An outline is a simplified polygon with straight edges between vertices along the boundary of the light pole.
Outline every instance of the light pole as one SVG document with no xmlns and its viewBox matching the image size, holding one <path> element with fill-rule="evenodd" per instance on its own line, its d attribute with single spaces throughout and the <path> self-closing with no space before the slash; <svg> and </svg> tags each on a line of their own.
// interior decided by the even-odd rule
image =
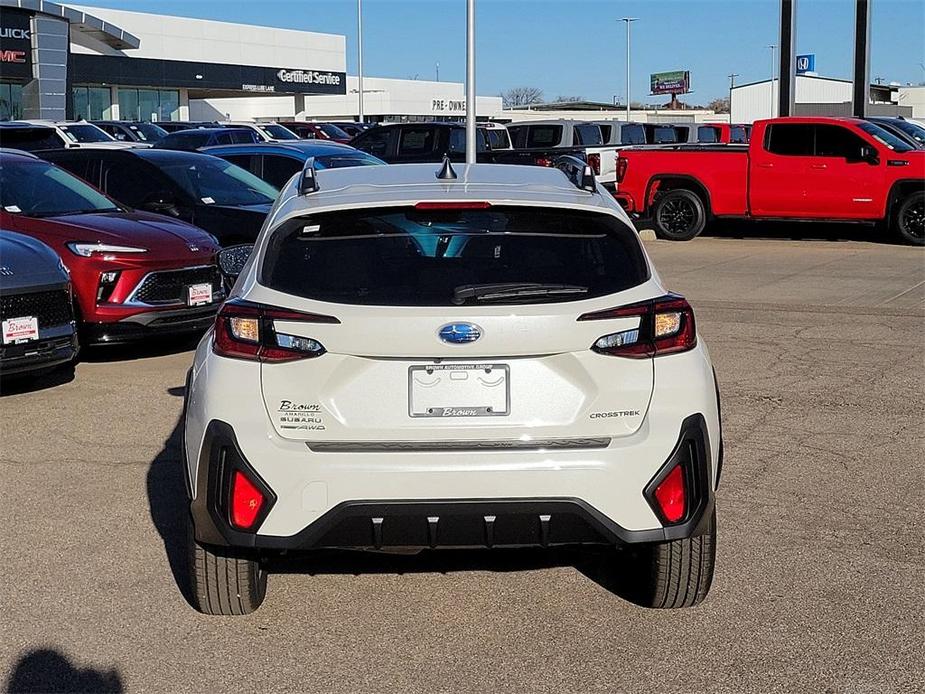
<svg viewBox="0 0 925 694">
<path fill-rule="evenodd" d="M 631 33 L 630 26 L 632 22 L 636 21 L 640 18 L 624 17 L 619 20 L 625 23 L 626 29 L 626 121 L 630 122 L 631 84 Z"/>
<path fill-rule="evenodd" d="M 435 64 L 436 76 L 436 81 L 438 82 L 440 81 L 439 72 L 440 68 L 440 64 L 438 60 Z"/>
<path fill-rule="evenodd" d="M 357 11 L 358 33 L 357 47 L 358 55 L 358 110 L 359 122 L 364 122 L 364 107 L 363 100 L 364 96 L 363 83 L 363 59 L 362 48 L 363 44 L 362 35 L 362 0 L 357 0 Z"/>
<path fill-rule="evenodd" d="M 775 55 L 777 47 L 774 43 L 768 46 L 770 50 L 770 64 L 771 68 L 770 73 L 770 117 L 773 118 L 776 112 L 774 100 L 774 90 L 775 68 Z"/>
<path fill-rule="evenodd" d="M 467 55 L 466 78 L 466 164 L 472 164 L 476 163 L 476 115 L 475 104 L 476 100 L 475 79 L 475 0 L 467 0 Z"/>
<path fill-rule="evenodd" d="M 740 73 L 730 73 L 728 76 L 730 80 L 729 93 L 729 119 L 731 124 L 733 122 L 732 115 L 732 101 L 733 89 L 735 85 L 735 79 Z"/>
</svg>

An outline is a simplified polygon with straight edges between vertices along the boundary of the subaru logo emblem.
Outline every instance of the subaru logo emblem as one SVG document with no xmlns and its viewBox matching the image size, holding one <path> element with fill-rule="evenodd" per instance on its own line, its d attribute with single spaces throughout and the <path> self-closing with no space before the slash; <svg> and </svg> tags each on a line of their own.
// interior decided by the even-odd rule
<svg viewBox="0 0 925 694">
<path fill-rule="evenodd" d="M 438 334 L 440 339 L 445 343 L 458 344 L 462 344 L 474 342 L 480 338 L 482 334 L 481 328 L 476 325 L 469 323 L 451 323 L 445 325 L 440 328 Z"/>
</svg>

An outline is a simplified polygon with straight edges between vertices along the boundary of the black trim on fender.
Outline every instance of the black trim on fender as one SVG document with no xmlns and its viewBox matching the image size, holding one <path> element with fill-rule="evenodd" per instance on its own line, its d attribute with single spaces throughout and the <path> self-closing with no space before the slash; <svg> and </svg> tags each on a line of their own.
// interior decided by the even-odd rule
<svg viewBox="0 0 925 694">
<path fill-rule="evenodd" d="M 692 519 L 700 519 L 709 499 L 712 495 L 710 463 L 710 448 L 705 419 L 701 413 L 687 417 L 683 422 L 679 438 L 672 453 L 665 463 L 645 487 L 643 495 L 656 515 L 668 528 L 688 525 Z M 685 494 L 685 515 L 677 522 L 671 523 L 664 517 L 655 496 L 655 490 L 677 465 L 683 465 Z"/>
<path fill-rule="evenodd" d="M 243 457 L 230 424 L 215 420 L 209 423 L 204 437 L 197 476 L 197 497 L 190 505 L 197 541 L 207 544 L 274 550 L 297 550 L 321 548 L 448 547 L 505 547 L 604 544 L 656 543 L 696 536 L 705 532 L 715 503 L 710 483 L 710 451 L 704 416 L 697 414 L 684 419 L 674 451 L 653 480 L 670 470 L 692 447 L 697 452 L 687 467 L 698 482 L 696 499 L 681 523 L 643 530 L 626 530 L 582 499 L 572 497 L 436 499 L 352 500 L 339 503 L 293 536 L 272 536 L 237 531 L 228 522 L 227 506 L 223 507 L 219 500 L 226 499 L 232 469 L 245 470 L 272 502 L 266 505 L 259 521 L 263 520 L 277 498 Z"/>
<path fill-rule="evenodd" d="M 255 533 L 237 530 L 229 523 L 229 511 L 232 475 L 237 470 L 243 472 L 264 496 L 265 502 L 253 525 L 255 529 L 259 528 L 277 501 L 277 496 L 269 486 L 249 464 L 241 451 L 231 425 L 214 419 L 208 426 L 203 441 L 197 473 L 197 496 L 191 503 L 190 508 L 194 523 L 197 541 L 210 544 L 249 547 L 255 546 Z"/>
</svg>

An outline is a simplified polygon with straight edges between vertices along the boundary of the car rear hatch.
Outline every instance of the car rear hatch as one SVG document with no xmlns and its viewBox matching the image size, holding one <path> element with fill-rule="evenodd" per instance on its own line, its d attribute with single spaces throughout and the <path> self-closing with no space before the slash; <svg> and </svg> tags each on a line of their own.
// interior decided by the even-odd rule
<svg viewBox="0 0 925 694">
<path fill-rule="evenodd" d="M 308 441 L 320 450 L 415 449 L 452 446 L 454 442 L 489 447 L 547 446 L 552 447 L 605 447 L 613 437 L 629 435 L 642 426 L 653 388 L 653 360 L 612 357 L 590 349 L 601 336 L 635 330 L 641 321 L 636 315 L 581 322 L 582 314 L 647 298 L 649 269 L 634 233 L 615 217 L 594 212 L 504 206 L 475 209 L 433 209 L 418 207 L 323 213 L 289 222 L 274 234 L 264 255 L 256 301 L 239 309 L 258 313 L 265 345 L 261 375 L 266 410 L 276 433 L 285 438 Z"/>
</svg>

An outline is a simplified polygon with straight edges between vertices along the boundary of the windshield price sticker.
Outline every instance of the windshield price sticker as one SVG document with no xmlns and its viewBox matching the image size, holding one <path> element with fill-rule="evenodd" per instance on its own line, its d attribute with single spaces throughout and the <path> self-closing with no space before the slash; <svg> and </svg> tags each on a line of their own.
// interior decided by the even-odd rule
<svg viewBox="0 0 925 694">
<path fill-rule="evenodd" d="M 37 317 L 31 316 L 26 317 L 10 318 L 2 322 L 2 340 L 3 344 L 17 344 L 39 339 L 38 324 Z"/>
<path fill-rule="evenodd" d="M 189 305 L 193 306 L 211 303 L 212 299 L 212 284 L 199 284 L 188 286 L 188 293 Z"/>
</svg>

